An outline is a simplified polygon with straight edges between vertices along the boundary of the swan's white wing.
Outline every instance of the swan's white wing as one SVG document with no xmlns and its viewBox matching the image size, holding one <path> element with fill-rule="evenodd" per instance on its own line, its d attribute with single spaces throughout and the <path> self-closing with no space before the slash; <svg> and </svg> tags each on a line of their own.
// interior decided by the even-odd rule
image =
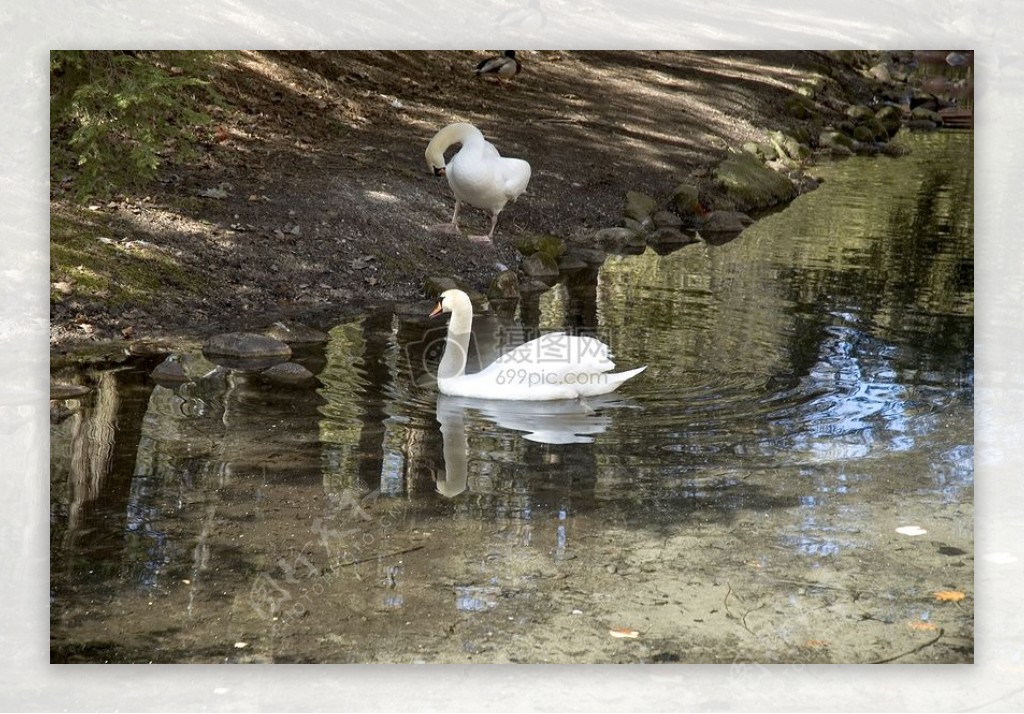
<svg viewBox="0 0 1024 714">
<path fill-rule="evenodd" d="M 483 155 L 486 159 L 500 159 L 501 157 L 496 147 L 490 142 L 483 139 L 481 151 Z"/>
<path fill-rule="evenodd" d="M 563 333 L 547 333 L 506 353 L 480 372 L 447 380 L 439 380 L 439 387 L 444 394 L 486 399 L 533 400 L 574 399 L 581 396 L 590 396 L 608 393 L 616 389 L 621 383 L 643 371 L 645 367 L 614 374 L 607 373 L 615 367 L 610 358 L 608 346 L 594 338 L 567 335 Z"/>
<path fill-rule="evenodd" d="M 510 199 L 515 199 L 525 190 L 531 177 L 531 168 L 529 163 L 522 159 L 510 158 L 502 158 L 500 169 L 505 196 Z"/>
<path fill-rule="evenodd" d="M 447 174 L 449 184 L 458 199 L 466 202 L 475 207 L 495 212 L 501 210 L 510 198 L 515 196 L 508 191 L 517 189 L 521 191 L 529 177 L 529 168 L 527 163 L 517 159 L 502 159 L 492 144 L 483 140 L 478 140 L 463 147 L 451 160 Z M 524 180 L 522 175 L 523 169 L 519 164 L 525 164 L 527 173 Z"/>
<path fill-rule="evenodd" d="M 558 332 L 547 333 L 504 354 L 485 370 L 512 370 L 545 375 L 545 382 L 562 383 L 568 374 L 598 374 L 614 369 L 607 345 L 592 337 L 573 336 Z"/>
</svg>

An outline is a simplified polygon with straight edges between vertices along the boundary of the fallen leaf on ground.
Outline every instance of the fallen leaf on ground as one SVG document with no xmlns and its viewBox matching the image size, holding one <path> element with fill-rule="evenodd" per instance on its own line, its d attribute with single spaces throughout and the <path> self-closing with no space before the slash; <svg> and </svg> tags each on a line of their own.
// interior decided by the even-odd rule
<svg viewBox="0 0 1024 714">
<path fill-rule="evenodd" d="M 825 649 L 829 647 L 829 643 L 826 641 L 814 639 L 810 639 L 805 642 L 803 646 L 810 649 Z"/>
<path fill-rule="evenodd" d="M 951 590 L 949 591 L 939 591 L 935 593 L 935 600 L 942 602 L 959 602 L 965 598 L 965 594 L 959 591 Z"/>
<path fill-rule="evenodd" d="M 938 629 L 938 626 L 933 623 L 924 621 L 912 621 L 908 623 L 908 627 L 915 630 L 924 631 L 934 631 Z"/>
<path fill-rule="evenodd" d="M 634 639 L 639 637 L 639 632 L 628 628 L 616 628 L 609 630 L 609 634 L 613 637 L 620 638 L 627 638 Z"/>
</svg>

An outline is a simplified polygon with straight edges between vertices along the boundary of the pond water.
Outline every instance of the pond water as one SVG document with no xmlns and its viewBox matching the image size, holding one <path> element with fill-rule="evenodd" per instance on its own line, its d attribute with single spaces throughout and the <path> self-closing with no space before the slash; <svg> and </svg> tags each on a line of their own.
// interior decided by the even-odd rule
<svg viewBox="0 0 1024 714">
<path fill-rule="evenodd" d="M 859 157 L 816 169 L 824 184 L 723 245 L 695 244 L 667 254 L 611 255 L 601 266 L 571 274 L 549 292 L 474 320 L 473 354 L 484 362 L 517 341 L 557 328 L 597 335 L 611 345 L 619 368 L 649 367 L 612 396 L 549 404 L 485 402 L 439 397 L 429 381 L 445 326 L 421 311 L 381 311 L 331 329 L 328 344 L 297 351 L 296 359 L 318 376 L 315 384 L 286 387 L 208 363 L 195 349 L 178 355 L 192 381 L 173 386 L 152 381 L 153 360 L 82 369 L 73 376 L 93 391 L 62 403 L 51 434 L 51 658 L 64 662 L 971 662 L 973 654 L 973 135 L 962 131 L 902 135 L 912 153 L 903 157 Z"/>
</svg>

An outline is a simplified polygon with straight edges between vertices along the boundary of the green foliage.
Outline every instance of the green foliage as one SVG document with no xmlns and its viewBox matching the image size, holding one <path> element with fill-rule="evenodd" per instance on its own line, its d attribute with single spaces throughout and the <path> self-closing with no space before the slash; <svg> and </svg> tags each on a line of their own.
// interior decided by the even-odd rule
<svg viewBox="0 0 1024 714">
<path fill-rule="evenodd" d="M 84 211 L 74 212 L 55 207 L 50 216 L 50 283 L 65 282 L 71 286 L 71 296 L 64 296 L 51 288 L 50 299 L 52 304 L 68 299 L 99 301 L 110 307 L 151 304 L 178 290 L 195 294 L 201 292 L 205 284 L 203 278 L 186 269 L 175 259 L 164 252 L 144 247 L 130 247 L 119 242 L 102 242 L 99 237 L 113 233 L 108 219 L 102 215 Z"/>
<path fill-rule="evenodd" d="M 200 78 L 209 70 L 212 53 L 194 52 L 52 51 L 50 60 L 51 138 L 51 175 L 58 181 L 71 174 L 78 200 L 139 187 L 154 178 L 162 161 L 180 162 L 192 156 L 198 137 L 197 130 L 210 121 L 203 104 L 218 101 L 207 82 Z"/>
</svg>

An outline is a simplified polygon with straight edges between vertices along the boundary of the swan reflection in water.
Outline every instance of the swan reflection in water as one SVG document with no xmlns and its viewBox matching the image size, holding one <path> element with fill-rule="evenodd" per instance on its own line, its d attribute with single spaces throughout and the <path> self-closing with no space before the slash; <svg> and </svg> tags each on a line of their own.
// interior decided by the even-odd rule
<svg viewBox="0 0 1024 714">
<path fill-rule="evenodd" d="M 612 395 L 603 395 L 586 399 L 537 402 L 480 399 L 448 396 L 439 394 L 437 400 L 437 418 L 443 438 L 444 473 L 437 476 L 436 489 L 443 497 L 452 498 L 466 490 L 470 442 L 467 426 L 483 419 L 505 429 L 523 432 L 523 438 L 533 442 L 551 444 L 593 443 L 595 435 L 603 433 L 611 424 L 612 420 L 607 410 L 611 408 L 635 407 L 626 400 Z"/>
</svg>

